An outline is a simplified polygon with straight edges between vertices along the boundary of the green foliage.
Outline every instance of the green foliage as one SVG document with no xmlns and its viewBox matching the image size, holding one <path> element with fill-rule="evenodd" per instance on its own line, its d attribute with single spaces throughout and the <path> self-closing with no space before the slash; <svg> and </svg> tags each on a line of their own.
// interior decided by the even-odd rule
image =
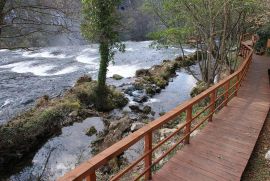
<svg viewBox="0 0 270 181">
<path fill-rule="evenodd" d="M 128 102 L 128 101 L 123 94 L 115 89 L 116 88 L 106 86 L 104 90 L 106 95 L 103 100 L 100 97 L 100 95 L 97 88 L 97 82 L 93 81 L 90 83 L 84 83 L 77 86 L 74 90 L 74 92 L 76 96 L 83 105 L 87 106 L 94 105 L 98 110 L 103 111 L 109 111 L 113 109 L 118 108 L 125 106 Z"/>
<path fill-rule="evenodd" d="M 118 31 L 120 27 L 120 18 L 116 8 L 121 4 L 121 0 L 82 0 L 83 10 L 83 20 L 81 26 L 81 30 L 84 37 L 88 40 L 92 42 L 105 43 L 109 45 L 109 59 L 111 60 L 114 55 L 113 49 L 116 48 L 121 51 L 124 51 L 125 47 L 124 45 L 120 43 Z"/>
<path fill-rule="evenodd" d="M 257 33 L 259 36 L 260 37 L 255 46 L 256 51 L 261 51 L 262 49 L 265 50 L 266 46 L 267 40 L 270 39 L 270 24 L 267 25 L 258 30 Z"/>
</svg>

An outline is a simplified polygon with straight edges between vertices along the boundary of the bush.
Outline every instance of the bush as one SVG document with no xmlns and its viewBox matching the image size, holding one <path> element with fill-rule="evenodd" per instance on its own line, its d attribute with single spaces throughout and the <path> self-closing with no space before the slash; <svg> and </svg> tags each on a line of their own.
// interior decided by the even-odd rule
<svg viewBox="0 0 270 181">
<path fill-rule="evenodd" d="M 261 50 L 264 50 L 265 51 L 267 40 L 270 39 L 270 24 L 268 25 L 267 25 L 257 31 L 257 35 L 259 36 L 259 40 L 256 42 L 255 47 L 255 48 L 257 52 L 261 52 Z"/>
</svg>

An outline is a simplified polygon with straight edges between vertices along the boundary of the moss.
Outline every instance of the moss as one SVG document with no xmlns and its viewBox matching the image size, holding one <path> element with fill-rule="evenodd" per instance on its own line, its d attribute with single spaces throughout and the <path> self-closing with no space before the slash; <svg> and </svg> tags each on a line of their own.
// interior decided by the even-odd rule
<svg viewBox="0 0 270 181">
<path fill-rule="evenodd" d="M 114 88 L 115 87 L 107 86 L 105 92 L 104 99 L 101 100 L 104 102 L 99 102 L 101 101 L 96 90 L 97 82 L 94 81 L 90 82 L 81 84 L 73 89 L 74 92 L 79 101 L 85 106 L 89 106 L 93 105 L 96 108 L 101 111 L 109 111 L 114 109 L 123 107 L 128 103 L 128 99 L 124 96 L 124 94 Z"/>
<path fill-rule="evenodd" d="M 86 133 L 87 136 L 92 136 L 97 133 L 97 131 L 95 127 L 93 126 L 89 128 Z"/>
<path fill-rule="evenodd" d="M 194 97 L 206 90 L 208 87 L 206 83 L 201 81 L 202 82 L 198 82 L 196 86 L 192 89 L 191 94 L 190 92 L 191 97 Z"/>
<path fill-rule="evenodd" d="M 85 75 L 81 77 L 77 80 L 76 84 L 79 84 L 87 82 L 91 82 L 92 80 L 92 78 L 90 76 L 86 75 Z"/>
<path fill-rule="evenodd" d="M 116 80 L 120 80 L 124 78 L 120 75 L 116 74 L 114 74 L 112 78 Z"/>
<path fill-rule="evenodd" d="M 154 77 L 153 83 L 155 84 L 159 87 L 163 89 L 168 85 L 168 82 L 164 79 L 161 77 Z"/>
</svg>

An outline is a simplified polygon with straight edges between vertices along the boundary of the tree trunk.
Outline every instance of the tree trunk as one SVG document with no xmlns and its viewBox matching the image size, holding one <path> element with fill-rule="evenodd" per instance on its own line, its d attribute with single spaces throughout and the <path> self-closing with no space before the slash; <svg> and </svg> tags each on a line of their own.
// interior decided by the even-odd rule
<svg viewBox="0 0 270 181">
<path fill-rule="evenodd" d="M 6 0 L 0 0 L 0 36 L 2 32 L 2 28 L 4 21 L 4 13 L 3 13 L 6 2 Z"/>
<path fill-rule="evenodd" d="M 107 69 L 109 65 L 109 59 L 110 53 L 109 44 L 106 42 L 101 42 L 99 46 L 99 50 L 101 58 L 99 65 L 98 80 L 97 90 L 97 94 L 99 98 L 99 101 L 96 103 L 98 104 L 97 106 L 98 108 L 102 108 L 102 104 L 103 104 L 105 99 L 107 95 L 106 81 L 107 75 Z"/>
</svg>

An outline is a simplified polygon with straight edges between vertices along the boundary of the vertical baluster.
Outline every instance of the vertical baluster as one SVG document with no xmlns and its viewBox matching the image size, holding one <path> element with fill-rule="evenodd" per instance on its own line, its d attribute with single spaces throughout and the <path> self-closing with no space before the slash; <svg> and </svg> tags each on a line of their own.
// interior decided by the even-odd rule
<svg viewBox="0 0 270 181">
<path fill-rule="evenodd" d="M 225 85 L 225 92 L 226 90 L 225 97 L 225 102 L 224 106 L 227 106 L 229 95 L 230 81 L 230 79 Z"/>
<path fill-rule="evenodd" d="M 152 151 L 152 136 L 152 132 L 149 132 L 145 137 L 145 147 L 144 152 L 146 153 L 150 151 Z M 144 161 L 145 165 L 145 169 L 151 166 L 152 164 L 152 152 L 150 154 L 145 157 Z M 145 179 L 146 181 L 151 180 L 152 177 L 151 168 L 145 173 Z"/>
<path fill-rule="evenodd" d="M 186 135 L 189 134 L 185 139 L 185 144 L 189 144 L 190 142 L 190 137 L 191 123 L 190 121 L 192 120 L 192 105 L 188 107 L 186 111 L 186 122 L 190 122 L 186 125 L 185 133 Z"/>
<path fill-rule="evenodd" d="M 236 79 L 237 82 L 235 86 L 236 86 L 235 89 L 236 89 L 235 92 L 235 96 L 239 95 L 238 94 L 238 92 L 240 85 L 240 76 L 241 72 L 237 74 L 237 81 Z"/>
<path fill-rule="evenodd" d="M 210 104 L 212 104 L 212 106 L 210 108 L 210 113 L 208 113 L 212 115 L 209 117 L 209 122 L 212 122 L 212 120 L 215 108 L 216 96 L 216 90 L 214 90 L 210 95 Z"/>
<path fill-rule="evenodd" d="M 86 181 L 96 181 L 96 176 L 95 172 L 93 173 L 90 174 L 90 175 L 86 177 Z"/>
</svg>

